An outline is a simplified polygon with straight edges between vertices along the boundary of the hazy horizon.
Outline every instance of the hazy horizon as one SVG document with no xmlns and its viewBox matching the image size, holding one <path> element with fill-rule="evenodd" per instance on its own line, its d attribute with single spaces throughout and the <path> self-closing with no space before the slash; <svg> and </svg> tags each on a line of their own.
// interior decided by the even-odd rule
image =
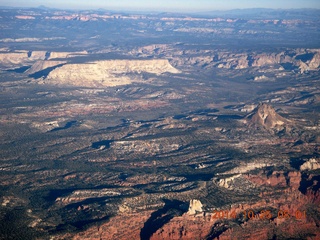
<svg viewBox="0 0 320 240">
<path fill-rule="evenodd" d="M 246 9 L 259 8 L 282 9 L 294 9 L 309 8 L 320 9 L 320 2 L 317 0 L 308 0 L 304 1 L 296 0 L 286 0 L 278 1 L 274 0 L 266 1 L 245 0 L 241 1 L 233 0 L 226 1 L 220 0 L 213 1 L 207 0 L 200 0 L 196 1 L 190 0 L 183 0 L 170 1 L 166 0 L 159 2 L 143 0 L 129 1 L 130 0 L 114 1 L 110 1 L 106 2 L 102 0 L 83 1 L 71 0 L 68 1 L 58 0 L 41 1 L 37 0 L 33 1 L 29 0 L 24 1 L 20 0 L 7 1 L 0 0 L 0 6 L 7 7 L 34 7 L 45 6 L 50 8 L 67 9 L 82 10 L 97 9 L 101 8 L 111 10 L 149 11 L 167 11 L 180 12 L 178 11 L 187 12 L 212 11 L 221 10 Z"/>
</svg>

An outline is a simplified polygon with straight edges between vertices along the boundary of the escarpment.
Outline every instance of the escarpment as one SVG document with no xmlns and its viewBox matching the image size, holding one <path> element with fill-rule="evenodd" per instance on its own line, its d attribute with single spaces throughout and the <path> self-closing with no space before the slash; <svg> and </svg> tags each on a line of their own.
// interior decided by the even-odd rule
<svg viewBox="0 0 320 240">
<path fill-rule="evenodd" d="M 5 51 L 0 51 L 0 67 L 4 69 L 17 68 L 15 67 L 26 66 L 31 66 L 37 63 L 38 61 L 48 63 L 48 62 L 44 60 L 58 60 L 70 58 L 78 56 L 82 56 L 87 55 L 87 52 L 58 52 L 42 51 L 38 51 L 18 50 L 14 51 L 4 50 Z"/>
<path fill-rule="evenodd" d="M 56 68 L 47 75 L 46 82 L 50 84 L 66 85 L 94 87 L 105 86 L 113 86 L 130 84 L 133 82 L 142 81 L 141 73 L 145 72 L 158 75 L 165 73 L 179 73 L 180 71 L 171 66 L 168 60 L 160 59 L 158 60 L 111 60 L 97 61 L 85 63 L 73 64 L 67 64 Z M 134 74 L 133 77 L 127 75 L 129 74 Z"/>
</svg>

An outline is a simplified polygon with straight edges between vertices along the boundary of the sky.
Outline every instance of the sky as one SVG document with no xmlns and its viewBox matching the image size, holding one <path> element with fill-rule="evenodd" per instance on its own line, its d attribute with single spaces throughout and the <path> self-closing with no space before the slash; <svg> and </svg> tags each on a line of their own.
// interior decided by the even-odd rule
<svg viewBox="0 0 320 240">
<path fill-rule="evenodd" d="M 25 7 L 37 7 L 41 5 L 48 7 L 64 9 L 96 9 L 101 8 L 113 10 L 142 10 L 165 11 L 199 11 L 224 10 L 250 8 L 280 8 L 284 9 L 299 8 L 320 8 L 320 0 L 89 0 L 45 0 L 47 1 L 39 0 L 0 0 L 0 6 Z"/>
</svg>

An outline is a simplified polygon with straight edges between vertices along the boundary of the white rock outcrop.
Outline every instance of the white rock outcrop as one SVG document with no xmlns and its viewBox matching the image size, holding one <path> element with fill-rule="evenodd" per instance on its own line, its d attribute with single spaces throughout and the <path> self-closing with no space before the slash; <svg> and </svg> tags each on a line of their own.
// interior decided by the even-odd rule
<svg viewBox="0 0 320 240">
<path fill-rule="evenodd" d="M 311 159 L 300 166 L 300 170 L 302 171 L 307 170 L 313 170 L 318 169 L 320 168 L 320 164 L 315 158 L 311 158 Z"/>
<path fill-rule="evenodd" d="M 46 57 L 46 52 L 42 51 L 35 51 L 31 52 L 27 51 L 18 51 L 14 52 L 10 52 L 0 53 L 0 65 L 3 67 L 12 68 L 32 64 L 32 62 L 39 60 L 44 60 Z"/>
<path fill-rule="evenodd" d="M 203 206 L 200 200 L 192 199 L 194 200 L 190 200 L 188 212 L 186 212 L 190 215 L 193 215 L 200 212 L 203 212 L 202 208 Z"/>
<path fill-rule="evenodd" d="M 254 81 L 259 81 L 257 82 L 262 81 L 266 81 L 270 79 L 266 76 L 264 75 L 260 75 L 262 76 L 256 76 L 254 79 Z"/>
<path fill-rule="evenodd" d="M 235 180 L 236 179 L 240 177 L 241 177 L 242 174 L 240 174 L 227 178 L 223 178 L 218 180 L 217 183 L 220 187 L 224 187 L 224 188 L 232 190 L 233 188 L 232 186 Z"/>
<path fill-rule="evenodd" d="M 256 161 L 258 162 L 254 162 L 246 163 L 244 164 L 234 168 L 226 172 L 222 173 L 218 173 L 215 175 L 219 175 L 236 174 L 243 174 L 256 169 L 264 168 L 270 166 L 274 165 L 273 164 L 268 162 L 260 162 Z M 239 176 L 237 175 L 237 177 L 241 177 Z M 233 177 L 235 177 L 234 175 Z"/>
<path fill-rule="evenodd" d="M 168 60 L 164 59 L 159 59 L 155 60 L 108 60 L 98 61 L 76 64 L 66 64 L 51 71 L 47 78 L 47 83 L 53 84 L 66 85 L 80 86 L 95 87 L 114 86 L 130 84 L 135 81 L 141 80 L 141 78 L 134 79 L 127 74 L 131 73 L 139 74 L 143 72 L 151 73 L 159 75 L 166 72 L 171 73 L 179 73 L 180 71 L 171 66 Z"/>
<path fill-rule="evenodd" d="M 46 68 L 39 69 L 39 66 L 42 65 L 51 67 L 56 61 L 47 61 L 45 60 L 57 59 L 58 61 L 73 57 L 79 56 L 83 56 L 89 54 L 85 51 L 81 52 L 58 52 L 36 51 L 29 51 L 25 50 L 9 51 L 5 49 L 0 49 L 0 69 L 8 69 L 17 68 L 23 66 L 30 66 L 34 63 L 34 67 L 33 74 L 37 68 L 39 72 L 40 71 Z"/>
</svg>

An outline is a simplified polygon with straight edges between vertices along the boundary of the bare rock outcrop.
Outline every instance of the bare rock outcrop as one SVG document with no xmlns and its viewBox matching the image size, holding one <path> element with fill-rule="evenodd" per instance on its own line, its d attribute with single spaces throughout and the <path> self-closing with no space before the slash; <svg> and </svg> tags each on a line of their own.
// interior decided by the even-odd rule
<svg viewBox="0 0 320 240">
<path fill-rule="evenodd" d="M 320 52 L 317 52 L 310 61 L 309 64 L 309 68 L 310 70 L 314 70 L 318 68 L 319 68 L 320 64 Z"/>
<path fill-rule="evenodd" d="M 264 103 L 262 103 L 257 106 L 257 108 L 252 111 L 253 112 L 248 115 L 247 114 L 247 119 L 250 125 L 258 125 L 263 126 L 268 129 L 273 128 L 281 127 L 282 126 L 289 123 L 290 121 L 281 116 L 277 113 L 276 112 L 273 107 L 268 104 Z"/>
<path fill-rule="evenodd" d="M 194 215 L 195 214 L 203 211 L 202 206 L 203 208 L 203 206 L 200 200 L 198 200 L 192 199 L 194 200 L 190 200 L 188 212 L 186 212 L 190 215 Z"/>
<path fill-rule="evenodd" d="M 140 74 L 144 72 L 156 74 L 162 74 L 166 72 L 171 73 L 179 73 L 180 71 L 171 66 L 168 60 L 160 59 L 158 60 L 113 60 L 99 61 L 77 64 L 66 64 L 51 71 L 47 77 L 47 83 L 61 85 L 85 86 L 89 87 L 93 86 L 95 87 L 114 86 L 130 84 L 135 81 L 141 81 L 141 78 L 138 77 L 134 79 L 126 75 L 130 73 Z"/>
<path fill-rule="evenodd" d="M 146 155 L 154 155 L 163 153 L 177 150 L 182 146 L 182 142 L 174 142 L 163 138 L 159 138 L 159 139 L 148 140 L 120 141 L 116 141 L 111 144 L 111 150 L 115 151 L 118 154 L 133 154 L 131 153 Z"/>
<path fill-rule="evenodd" d="M 259 76 L 256 76 L 254 79 L 254 81 L 259 82 L 266 81 L 270 80 L 269 79 L 267 76 L 263 75 Z"/>
<path fill-rule="evenodd" d="M 87 53 L 86 51 L 80 52 L 58 52 L 38 51 L 34 51 L 21 50 L 17 51 L 4 51 L 0 52 L 0 64 L 1 68 L 6 69 L 14 68 L 22 66 L 29 66 L 34 65 L 28 73 L 30 74 L 45 69 L 45 66 L 51 67 L 58 61 L 47 61 L 45 60 L 58 59 L 66 59 L 72 57 L 86 55 Z"/>
<path fill-rule="evenodd" d="M 233 176 L 233 178 L 237 178 L 241 176 L 241 174 L 243 174 L 249 172 L 253 170 L 267 167 L 273 165 L 269 162 L 265 162 L 257 161 L 256 162 L 252 162 L 241 164 L 241 165 L 223 173 L 223 174 L 218 173 L 217 175 L 235 174 L 238 176 Z"/>
<path fill-rule="evenodd" d="M 297 189 L 300 187 L 301 173 L 297 171 L 289 172 L 274 172 L 269 176 L 268 171 L 262 171 L 257 174 L 249 174 L 247 179 L 259 186 L 268 186 L 263 194 L 263 198 L 254 202 L 248 203 L 235 204 L 230 206 L 225 206 L 220 210 L 228 215 L 218 217 L 214 212 L 208 211 L 202 211 L 203 207 L 199 200 L 191 200 L 190 205 L 189 212 L 180 216 L 174 216 L 158 228 L 150 237 L 150 239 L 257 239 L 282 239 L 286 238 L 295 239 L 307 239 L 307 236 L 313 236 L 309 239 L 319 239 L 320 235 L 318 225 L 318 211 L 311 205 L 318 206 L 320 197 L 319 191 L 311 191 L 313 186 L 309 185 L 305 195 Z M 132 212 L 125 204 L 120 214 L 97 226 L 93 226 L 76 234 L 75 236 L 71 233 L 66 233 L 54 239 L 141 239 L 141 230 L 155 210 L 147 211 Z M 279 213 L 286 211 L 291 217 L 285 218 Z M 270 211 L 270 219 L 261 212 L 266 210 Z M 248 211 L 255 213 L 253 218 L 249 218 Z M 307 181 L 314 181 L 313 176 L 308 176 Z M 278 198 L 274 198 L 274 194 L 277 194 Z M 303 213 L 300 216 L 297 212 Z M 236 215 L 231 215 L 234 211 Z M 200 212 L 203 214 L 196 214 Z"/>
<path fill-rule="evenodd" d="M 218 186 L 226 188 L 232 190 L 233 188 L 233 183 L 237 178 L 241 177 L 241 174 L 236 175 L 231 177 L 226 178 L 222 178 L 218 180 L 216 180 L 216 181 L 218 185 Z"/>
<path fill-rule="evenodd" d="M 46 122 L 32 122 L 31 126 L 34 128 L 35 128 L 41 131 L 42 132 L 46 132 L 50 131 L 55 128 L 58 128 L 59 126 L 59 122 L 57 121 L 50 121 Z"/>
<path fill-rule="evenodd" d="M 292 49 L 290 50 L 273 53 L 267 52 L 249 52 L 237 53 L 225 51 L 218 52 L 212 51 L 210 55 L 206 56 L 208 52 L 203 52 L 203 56 L 199 57 L 195 53 L 190 51 L 181 53 L 178 58 L 174 58 L 175 65 L 183 67 L 192 65 L 206 68 L 235 69 L 251 69 L 268 68 L 267 73 L 271 69 L 275 70 L 272 72 L 285 71 L 295 71 L 296 73 L 300 72 L 302 74 L 309 71 L 319 71 L 320 63 L 320 54 L 319 49 Z M 254 81 L 261 81 L 272 80 L 272 77 L 257 76 Z M 185 58 L 180 58 L 180 56 L 187 53 L 193 56 Z"/>
<path fill-rule="evenodd" d="M 48 60 L 55 59 L 62 59 L 78 56 L 87 55 L 88 53 L 87 51 L 83 51 L 81 52 L 50 52 L 49 57 L 48 55 Z"/>
<path fill-rule="evenodd" d="M 303 171 L 308 170 L 312 170 L 319 169 L 320 168 L 320 164 L 315 158 L 311 158 L 311 159 L 307 161 L 303 164 L 300 166 L 300 170 Z"/>
<path fill-rule="evenodd" d="M 11 68 L 28 65 L 32 64 L 35 61 L 40 60 L 44 60 L 46 57 L 46 52 L 44 51 L 35 51 L 31 52 L 27 51 L 18 51 L 14 52 L 6 52 L 0 53 L 0 65 L 1 65 L 5 68 Z"/>
<path fill-rule="evenodd" d="M 258 54 L 253 57 L 253 61 L 252 66 L 255 67 L 259 67 L 263 66 L 268 65 L 278 64 L 282 62 L 290 61 L 290 59 L 286 58 L 285 59 L 285 54 L 281 53 L 275 54 L 277 53 L 268 54 L 264 53 L 262 54 Z"/>
</svg>

